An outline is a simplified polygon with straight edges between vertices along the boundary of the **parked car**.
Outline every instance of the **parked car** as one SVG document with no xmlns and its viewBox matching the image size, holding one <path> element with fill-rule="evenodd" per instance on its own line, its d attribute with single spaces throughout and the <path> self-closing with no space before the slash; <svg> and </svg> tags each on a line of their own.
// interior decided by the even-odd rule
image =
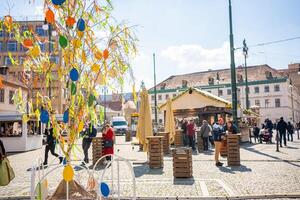
<svg viewBox="0 0 300 200">
<path fill-rule="evenodd" d="M 116 135 L 125 135 L 128 130 L 128 124 L 126 120 L 125 121 L 125 117 L 121 116 L 117 116 L 119 117 L 113 117 L 111 121 L 111 126 L 112 126 L 114 130 Z"/>
</svg>

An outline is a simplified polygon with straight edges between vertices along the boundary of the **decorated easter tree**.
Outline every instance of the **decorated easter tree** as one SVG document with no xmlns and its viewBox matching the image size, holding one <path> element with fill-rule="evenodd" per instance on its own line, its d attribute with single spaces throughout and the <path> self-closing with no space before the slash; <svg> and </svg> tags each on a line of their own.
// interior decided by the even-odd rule
<svg viewBox="0 0 300 200">
<path fill-rule="evenodd" d="M 4 29 L 19 43 L 27 50 L 27 55 L 23 63 L 25 78 L 34 83 L 28 84 L 29 90 L 35 84 L 36 80 L 29 80 L 33 78 L 33 74 L 38 77 L 39 84 L 44 84 L 44 88 L 48 88 L 56 75 L 55 81 L 65 87 L 67 91 L 67 96 L 66 109 L 63 114 L 63 124 L 57 122 L 53 106 L 54 98 L 48 95 L 48 91 L 37 91 L 35 99 L 29 99 L 25 102 L 23 99 L 21 91 L 17 92 L 14 97 L 15 104 L 26 120 L 33 116 L 45 124 L 51 123 L 53 129 L 53 133 L 56 138 L 68 163 L 76 141 L 79 137 L 79 133 L 83 130 L 85 122 L 89 121 L 96 122 L 98 119 L 96 112 L 96 98 L 100 87 L 104 85 L 114 88 L 118 87 L 124 83 L 124 79 L 133 79 L 129 61 L 136 52 L 136 38 L 132 31 L 132 27 L 128 27 L 125 23 L 117 23 L 115 19 L 111 16 L 112 6 L 110 0 L 104 0 L 100 1 L 92 0 L 45 0 L 44 5 L 45 21 L 50 24 L 57 33 L 58 44 L 53 44 L 55 50 L 61 57 L 59 64 L 51 62 L 49 53 L 41 51 L 39 44 L 52 42 L 41 38 L 30 28 L 26 31 L 21 31 L 20 26 L 10 15 L 5 16 L 0 22 L 0 29 Z M 68 135 L 68 140 L 66 141 L 61 137 L 62 130 L 66 130 Z M 19 64 L 15 60 L 11 57 L 13 64 Z M 53 73 L 53 71 L 57 71 L 57 75 Z"/>
</svg>

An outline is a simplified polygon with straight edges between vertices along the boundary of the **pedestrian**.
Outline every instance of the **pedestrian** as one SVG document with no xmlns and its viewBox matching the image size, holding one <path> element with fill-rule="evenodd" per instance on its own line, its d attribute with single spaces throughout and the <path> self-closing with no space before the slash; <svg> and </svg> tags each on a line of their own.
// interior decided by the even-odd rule
<svg viewBox="0 0 300 200">
<path fill-rule="evenodd" d="M 114 154 L 114 141 L 115 135 L 113 130 L 108 123 L 105 126 L 105 127 L 104 131 L 102 135 L 104 147 L 103 154 L 106 155 L 106 161 L 111 161 L 111 154 Z"/>
<path fill-rule="evenodd" d="M 270 142 L 272 145 L 273 131 L 273 124 L 271 120 L 270 119 L 266 119 L 265 124 L 266 122 L 266 127 L 264 127 L 268 130 Z"/>
<path fill-rule="evenodd" d="M 45 129 L 45 133 L 44 133 L 47 137 L 47 139 L 45 149 L 45 155 L 43 165 L 46 166 L 48 165 L 48 157 L 49 151 L 50 151 L 52 155 L 58 158 L 59 158 L 59 162 L 60 164 L 63 160 L 63 157 L 59 156 L 56 152 L 55 154 L 56 139 L 53 135 L 53 128 L 51 123 L 49 127 Z"/>
<path fill-rule="evenodd" d="M 287 125 L 287 136 L 289 142 L 291 137 L 291 142 L 293 142 L 294 127 L 291 123 L 290 120 Z"/>
<path fill-rule="evenodd" d="M 237 128 L 235 124 L 234 125 L 233 121 L 229 120 L 231 121 L 228 121 L 224 127 L 225 131 L 228 131 L 229 134 L 237 134 Z"/>
<path fill-rule="evenodd" d="M 84 162 L 81 164 L 88 164 L 89 162 L 88 151 L 91 145 L 92 141 L 93 138 L 96 137 L 97 133 L 97 131 L 93 124 L 90 122 L 86 125 L 85 130 L 83 133 L 82 146 L 82 147 L 84 154 Z"/>
<path fill-rule="evenodd" d="M 280 137 L 280 147 L 282 147 L 282 139 L 284 140 L 284 144 L 286 147 L 286 136 L 287 124 L 284 120 L 282 116 L 277 124 L 277 131 L 279 131 Z"/>
<path fill-rule="evenodd" d="M 224 122 L 222 118 L 220 118 L 219 117 L 218 122 L 215 123 L 212 128 L 213 135 L 215 147 L 215 165 L 218 166 L 218 167 L 223 165 L 224 164 L 219 161 L 220 152 L 222 144 L 222 142 L 225 132 L 224 133 L 224 128 L 223 126 Z"/>
<path fill-rule="evenodd" d="M 189 143 L 189 147 L 191 147 L 194 152 L 196 150 L 195 145 L 195 133 L 196 129 L 195 124 L 193 119 L 191 119 L 187 126 L 187 134 Z"/>
<path fill-rule="evenodd" d="M 0 140 L 0 186 L 4 186 L 8 185 L 11 181 L 12 180 L 15 178 L 15 174 L 13 168 L 12 168 L 8 159 L 6 153 L 4 146 L 4 145 L 1 139 Z"/>
<path fill-rule="evenodd" d="M 211 127 L 206 120 L 203 120 L 202 125 L 200 129 L 200 136 L 202 137 L 203 141 L 204 151 L 207 151 L 208 149 L 209 136 L 211 133 L 212 129 Z"/>
<path fill-rule="evenodd" d="M 183 142 L 184 146 L 187 146 L 188 144 L 187 129 L 188 121 L 185 119 L 183 119 L 183 122 L 181 126 L 182 132 Z"/>
<path fill-rule="evenodd" d="M 255 125 L 254 123 L 253 132 L 255 142 L 256 144 L 256 139 L 258 143 L 261 139 L 259 140 L 260 129 L 259 128 L 256 123 Z"/>
</svg>

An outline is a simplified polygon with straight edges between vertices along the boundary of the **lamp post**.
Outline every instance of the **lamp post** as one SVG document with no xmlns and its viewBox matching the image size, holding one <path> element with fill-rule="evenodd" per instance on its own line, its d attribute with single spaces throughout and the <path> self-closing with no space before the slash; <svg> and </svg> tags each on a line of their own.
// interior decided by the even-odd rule
<svg viewBox="0 0 300 200">
<path fill-rule="evenodd" d="M 243 52 L 245 64 L 244 66 L 245 70 L 245 88 L 246 104 L 246 108 L 248 111 L 249 107 L 249 90 L 248 83 L 247 68 L 247 61 L 248 53 L 248 49 L 245 38 L 243 41 Z"/>
<path fill-rule="evenodd" d="M 155 53 L 153 53 L 153 59 L 154 75 L 154 99 L 155 103 L 154 101 L 155 105 L 154 107 L 155 117 L 155 125 L 157 125 L 157 97 L 156 82 L 156 73 L 155 58 Z"/>
<path fill-rule="evenodd" d="M 230 48 L 231 66 L 231 79 L 232 97 L 232 110 L 233 120 L 236 125 L 237 125 L 237 97 L 236 78 L 236 71 L 235 67 L 234 48 L 233 32 L 232 23 L 232 11 L 231 0 L 229 0 L 229 19 L 230 37 Z"/>
</svg>

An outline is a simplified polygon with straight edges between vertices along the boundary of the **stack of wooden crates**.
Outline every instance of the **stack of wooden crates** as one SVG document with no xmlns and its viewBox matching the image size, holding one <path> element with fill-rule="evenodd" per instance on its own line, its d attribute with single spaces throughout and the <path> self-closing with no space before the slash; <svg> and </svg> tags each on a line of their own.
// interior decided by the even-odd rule
<svg viewBox="0 0 300 200">
<path fill-rule="evenodd" d="M 227 137 L 227 160 L 228 166 L 240 166 L 240 153 L 239 138 L 240 136 L 236 134 L 229 134 Z"/>
<path fill-rule="evenodd" d="M 103 156 L 103 148 L 102 137 L 95 137 L 94 139 L 93 137 L 92 144 L 92 155 L 93 165 L 95 165 L 98 160 Z M 103 163 L 104 159 L 101 159 L 103 160 L 99 162 L 99 164 Z"/>
<path fill-rule="evenodd" d="M 180 130 L 176 130 L 175 132 L 174 145 L 177 147 L 182 147 L 183 145 L 183 138 L 182 131 Z"/>
<path fill-rule="evenodd" d="M 168 154 L 170 151 L 170 147 L 169 136 L 169 132 L 159 132 L 158 131 L 157 136 L 163 136 L 163 152 L 164 154 Z"/>
<path fill-rule="evenodd" d="M 176 178 L 189 178 L 193 176 L 192 163 L 192 152 L 191 148 L 180 147 L 182 148 L 177 148 L 173 149 L 172 154 L 173 152 L 173 176 Z"/>
<path fill-rule="evenodd" d="M 147 137 L 148 141 L 148 157 L 149 167 L 152 168 L 163 168 L 163 136 L 149 136 L 151 137 Z"/>
</svg>

